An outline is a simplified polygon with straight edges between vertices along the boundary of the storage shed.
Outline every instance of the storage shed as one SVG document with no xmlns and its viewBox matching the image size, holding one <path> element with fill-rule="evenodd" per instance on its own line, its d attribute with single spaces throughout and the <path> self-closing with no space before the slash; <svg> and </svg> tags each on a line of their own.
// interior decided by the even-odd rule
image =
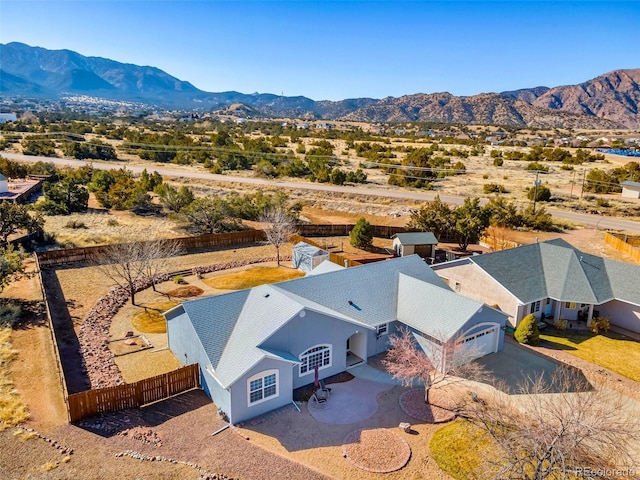
<svg viewBox="0 0 640 480">
<path fill-rule="evenodd" d="M 424 258 L 435 256 L 435 251 L 438 241 L 433 233 L 429 232 L 411 232 L 409 233 L 400 233 L 393 235 L 393 249 L 398 256 L 406 256 L 416 254 Z"/>
<path fill-rule="evenodd" d="M 619 183 L 622 187 L 622 197 L 627 198 L 640 198 L 640 182 L 626 181 Z"/>
<path fill-rule="evenodd" d="M 298 242 L 293 248 L 293 267 L 301 270 L 304 272 L 310 272 L 324 261 L 329 258 L 329 253 L 321 248 L 311 245 L 305 242 Z"/>
</svg>

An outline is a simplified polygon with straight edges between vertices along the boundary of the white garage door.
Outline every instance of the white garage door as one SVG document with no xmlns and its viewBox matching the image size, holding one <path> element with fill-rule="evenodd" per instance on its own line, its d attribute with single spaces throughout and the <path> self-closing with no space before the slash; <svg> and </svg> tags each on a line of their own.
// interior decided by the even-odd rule
<svg viewBox="0 0 640 480">
<path fill-rule="evenodd" d="M 467 362 L 494 352 L 497 350 L 497 337 L 499 330 L 499 326 L 496 325 L 471 335 L 466 336 L 460 341 L 461 347 L 456 356 L 464 362 Z"/>
</svg>

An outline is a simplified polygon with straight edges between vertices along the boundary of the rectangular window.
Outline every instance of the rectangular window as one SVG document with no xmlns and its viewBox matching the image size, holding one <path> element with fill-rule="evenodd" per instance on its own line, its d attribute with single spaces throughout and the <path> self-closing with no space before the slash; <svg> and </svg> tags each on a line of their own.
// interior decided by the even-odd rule
<svg viewBox="0 0 640 480">
<path fill-rule="evenodd" d="M 377 335 L 378 337 L 382 335 L 384 335 L 388 333 L 388 323 L 384 323 L 386 324 L 379 325 L 377 328 Z"/>
<path fill-rule="evenodd" d="M 249 390 L 249 405 L 257 403 L 278 395 L 277 372 L 276 370 L 271 370 L 266 372 L 262 372 L 252 377 L 248 380 Z"/>
<path fill-rule="evenodd" d="M 461 283 L 456 281 L 454 284 L 454 289 L 456 292 L 460 292 L 461 288 Z"/>
<path fill-rule="evenodd" d="M 576 303 L 574 302 L 565 302 L 565 308 L 570 309 L 575 309 Z"/>
</svg>

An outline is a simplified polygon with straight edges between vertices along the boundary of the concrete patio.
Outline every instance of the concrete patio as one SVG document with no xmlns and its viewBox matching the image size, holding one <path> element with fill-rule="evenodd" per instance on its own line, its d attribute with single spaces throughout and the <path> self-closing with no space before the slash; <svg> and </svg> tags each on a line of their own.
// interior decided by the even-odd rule
<svg viewBox="0 0 640 480">
<path fill-rule="evenodd" d="M 326 385 L 331 389 L 326 402 L 318 403 L 312 397 L 307 404 L 308 412 L 317 420 L 324 423 L 341 425 L 358 423 L 373 416 L 378 409 L 377 397 L 379 393 L 393 388 L 394 384 L 374 381 L 357 377 L 347 382 Z"/>
</svg>

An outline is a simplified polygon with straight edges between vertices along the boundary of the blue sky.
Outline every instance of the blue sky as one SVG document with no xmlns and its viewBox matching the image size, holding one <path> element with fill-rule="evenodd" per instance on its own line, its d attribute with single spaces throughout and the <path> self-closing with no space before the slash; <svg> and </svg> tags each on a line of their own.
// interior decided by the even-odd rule
<svg viewBox="0 0 640 480">
<path fill-rule="evenodd" d="M 448 91 L 459 96 L 546 85 L 551 86 L 579 83 L 617 68 L 640 68 L 640 2 L 553 1 L 499 2 L 472 1 L 468 2 L 298 1 L 135 1 L 119 0 L 97 1 L 62 1 L 0 0 L 0 43 L 16 41 L 51 49 L 71 49 L 88 56 L 100 56 L 127 63 L 155 66 L 204 90 L 217 92 L 229 90 L 306 96 L 316 100 L 390 96 Z"/>
</svg>

